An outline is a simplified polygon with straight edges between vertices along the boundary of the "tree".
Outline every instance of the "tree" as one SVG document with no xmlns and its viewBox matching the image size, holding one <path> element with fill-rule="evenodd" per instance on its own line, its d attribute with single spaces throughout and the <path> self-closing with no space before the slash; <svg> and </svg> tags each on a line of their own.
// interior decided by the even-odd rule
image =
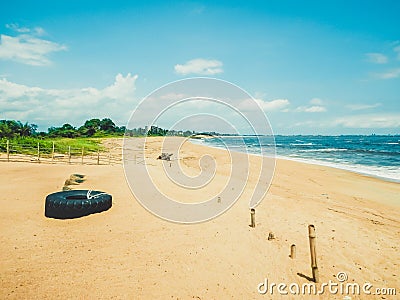
<svg viewBox="0 0 400 300">
<path fill-rule="evenodd" d="M 20 136 L 31 136 L 35 133 L 37 129 L 37 125 L 33 124 L 28 124 L 27 122 L 24 124 L 21 123 L 19 124 L 20 128 Z"/>
<path fill-rule="evenodd" d="M 62 137 L 73 138 L 79 136 L 79 134 L 76 129 L 76 128 L 71 125 L 67 123 L 60 127 L 50 127 L 48 130 L 49 136 L 52 137 Z"/>
<path fill-rule="evenodd" d="M 5 138 L 24 137 L 31 136 L 35 133 L 37 129 L 37 125 L 33 124 L 25 123 L 24 125 L 22 122 L 13 120 L 0 120 L 0 138 Z"/>
<path fill-rule="evenodd" d="M 108 118 L 105 118 L 101 120 L 99 124 L 100 130 L 101 130 L 107 133 L 112 133 L 117 131 L 117 128 L 115 124 L 112 120 Z"/>
<path fill-rule="evenodd" d="M 92 119 L 85 121 L 84 125 L 79 128 L 79 131 L 82 135 L 87 136 L 89 137 L 94 135 L 100 128 L 100 120 L 98 119 Z"/>
<path fill-rule="evenodd" d="M 0 138 L 12 138 L 13 134 L 12 129 L 11 129 L 7 120 L 0 120 Z"/>
</svg>

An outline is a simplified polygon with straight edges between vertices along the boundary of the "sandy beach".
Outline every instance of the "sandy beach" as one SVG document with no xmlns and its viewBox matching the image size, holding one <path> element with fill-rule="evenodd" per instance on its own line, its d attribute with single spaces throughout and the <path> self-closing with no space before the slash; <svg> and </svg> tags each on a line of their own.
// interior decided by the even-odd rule
<svg viewBox="0 0 400 300">
<path fill-rule="evenodd" d="M 317 258 L 321 283 L 336 279 L 338 272 L 345 272 L 348 276 L 347 282 L 371 283 L 374 288 L 396 288 L 400 294 L 400 211 L 400 184 L 332 168 L 278 159 L 272 184 L 265 198 L 256 209 L 256 228 L 250 228 L 249 196 L 258 179 L 251 172 L 245 190 L 236 204 L 221 216 L 208 222 L 192 225 L 175 224 L 155 217 L 136 201 L 126 182 L 122 165 L 82 165 L 0 162 L 0 228 L 0 299 L 7 299 L 276 299 L 311 299 L 310 295 L 299 295 L 259 294 L 256 287 L 267 278 L 269 282 L 301 285 L 310 282 L 311 273 L 307 225 L 314 224 L 317 232 Z M 108 211 L 76 219 L 66 220 L 49 219 L 44 216 L 44 201 L 48 194 L 61 190 L 65 180 L 73 173 L 87 174 L 87 181 L 75 188 L 103 190 L 113 196 L 113 207 Z M 218 165 L 215 177 L 206 193 L 214 193 L 229 177 L 229 161 L 226 151 L 189 143 L 185 143 L 181 150 L 181 165 L 184 172 L 193 176 L 199 173 L 199 160 L 205 153 L 214 158 Z M 162 161 L 156 159 L 161 150 L 159 137 L 148 142 L 146 161 L 156 184 L 165 187 L 166 192 L 173 196 L 193 199 L 205 193 L 181 191 L 173 187 L 165 178 Z M 396 296 L 368 296 L 362 294 L 351 299 L 395 299 Z M 342 294 L 332 295 L 327 292 L 313 298 L 344 299 Z M 296 259 L 289 258 L 291 244 L 296 244 Z M 250 169 L 254 168 L 259 157 L 251 156 Z M 275 239 L 267 240 L 269 232 L 274 233 Z"/>
</svg>

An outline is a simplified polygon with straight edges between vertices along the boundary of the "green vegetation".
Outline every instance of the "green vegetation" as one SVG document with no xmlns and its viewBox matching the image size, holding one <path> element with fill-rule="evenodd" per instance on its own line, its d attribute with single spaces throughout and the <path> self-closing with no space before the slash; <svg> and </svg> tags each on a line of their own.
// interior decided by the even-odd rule
<svg viewBox="0 0 400 300">
<path fill-rule="evenodd" d="M 38 144 L 40 149 L 40 153 L 49 154 L 53 152 L 53 142 L 55 153 L 67 153 L 71 150 L 72 154 L 81 153 L 83 147 L 85 153 L 104 150 L 101 144 L 101 138 L 109 137 L 134 136 L 191 136 L 196 133 L 193 131 L 182 131 L 168 130 L 153 126 L 126 130 L 125 126 L 119 127 L 109 118 L 99 119 L 96 118 L 85 121 L 83 125 L 79 127 L 75 127 L 67 123 L 59 127 L 50 127 L 47 132 L 37 132 L 38 125 L 12 120 L 0 120 L 0 152 L 7 152 L 7 140 L 9 143 L 9 149 L 10 153 L 32 154 L 37 153 Z"/>
<path fill-rule="evenodd" d="M 69 124 L 65 124 L 60 127 L 49 127 L 47 136 L 51 137 L 64 137 L 68 138 L 85 137 L 102 137 L 119 136 L 123 136 L 125 132 L 125 126 L 120 127 L 116 126 L 112 120 L 108 118 L 101 119 L 103 120 L 97 119 L 86 120 L 84 124 L 78 128 L 76 128 Z"/>
<path fill-rule="evenodd" d="M 57 153 L 67 153 L 71 151 L 72 155 L 76 155 L 81 154 L 82 147 L 85 153 L 101 151 L 105 149 L 101 144 L 101 139 L 95 138 L 47 138 L 45 139 L 37 137 L 16 137 L 18 138 L 6 139 L 4 138 L 0 139 L 0 152 L 7 152 L 7 139 L 9 142 L 9 150 L 12 154 L 14 152 L 22 154 L 26 154 L 35 155 L 37 152 L 38 143 L 39 145 L 41 155 L 42 154 L 48 154 L 52 153 L 53 145 L 54 141 L 54 151 Z"/>
<path fill-rule="evenodd" d="M 149 130 L 147 132 L 147 136 L 183 136 L 188 137 L 196 134 L 196 132 L 187 130 L 188 131 L 183 131 L 169 130 L 157 127 L 158 126 L 151 126 Z"/>
<path fill-rule="evenodd" d="M 85 153 L 98 151 L 103 149 L 100 142 L 102 137 L 122 137 L 125 131 L 125 127 L 117 127 L 111 119 L 106 118 L 104 119 L 94 119 L 88 120 L 80 127 L 76 128 L 69 124 L 65 124 L 60 127 L 50 127 L 47 132 L 37 132 L 37 127 L 35 124 L 23 123 L 19 121 L 11 120 L 0 120 L 0 152 L 7 152 L 7 139 L 9 142 L 9 151 L 24 154 L 35 154 L 37 148 L 39 143 L 40 152 L 44 154 L 52 153 L 54 144 L 55 152 L 60 153 L 66 153 L 71 149 L 71 154 L 77 154 L 83 147 Z"/>
<path fill-rule="evenodd" d="M 37 132 L 37 125 L 27 123 L 23 124 L 22 122 L 13 120 L 0 120 L 0 139 L 6 138 L 9 139 L 16 139 L 26 137 L 33 137 L 45 139 L 46 138 L 63 138 L 94 137 L 101 138 L 99 137 L 123 136 L 125 132 L 125 126 L 120 127 L 116 126 L 112 120 L 108 118 L 103 119 L 93 119 L 85 121 L 83 125 L 78 128 L 76 128 L 69 124 L 65 124 L 60 127 L 52 127 L 48 128 L 48 132 Z"/>
</svg>

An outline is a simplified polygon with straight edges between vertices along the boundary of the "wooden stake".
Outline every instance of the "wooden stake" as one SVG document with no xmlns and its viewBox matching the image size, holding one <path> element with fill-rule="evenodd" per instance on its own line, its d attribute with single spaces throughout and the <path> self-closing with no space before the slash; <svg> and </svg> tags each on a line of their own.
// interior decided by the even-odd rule
<svg viewBox="0 0 400 300">
<path fill-rule="evenodd" d="M 83 166 L 84 149 L 84 147 L 82 147 L 81 159 L 81 163 Z"/>
<path fill-rule="evenodd" d="M 55 143 L 53 140 L 52 147 L 52 163 L 54 160 L 55 147 Z"/>
<path fill-rule="evenodd" d="M 7 160 L 9 163 L 9 153 L 10 155 L 9 146 L 9 140 L 7 140 Z"/>
<path fill-rule="evenodd" d="M 319 282 L 319 276 L 317 264 L 316 255 L 316 236 L 315 229 L 314 225 L 310 225 L 308 226 L 309 236 L 310 251 L 311 257 L 311 262 L 312 274 L 314 282 L 317 283 Z"/>
<path fill-rule="evenodd" d="M 68 149 L 68 162 L 70 165 L 71 161 L 71 146 L 69 146 Z"/>
<path fill-rule="evenodd" d="M 111 163 L 111 149 L 109 152 L 109 166 Z"/>
<path fill-rule="evenodd" d="M 97 165 L 101 164 L 100 163 L 100 153 L 98 149 L 97 154 Z"/>
<path fill-rule="evenodd" d="M 290 248 L 290 257 L 291 259 L 295 259 L 296 257 L 296 245 L 294 244 L 292 244 Z"/>
<path fill-rule="evenodd" d="M 40 161 L 40 145 L 38 141 L 37 148 L 37 159 L 39 163 Z"/>
<path fill-rule="evenodd" d="M 255 210 L 253 207 L 251 210 L 251 223 L 250 227 L 255 228 Z"/>
</svg>

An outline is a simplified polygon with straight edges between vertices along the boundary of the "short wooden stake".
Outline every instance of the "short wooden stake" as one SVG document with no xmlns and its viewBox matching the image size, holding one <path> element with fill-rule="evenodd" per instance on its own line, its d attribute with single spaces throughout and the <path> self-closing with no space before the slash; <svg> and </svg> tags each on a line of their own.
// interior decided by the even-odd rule
<svg viewBox="0 0 400 300">
<path fill-rule="evenodd" d="M 82 147 L 81 158 L 81 163 L 83 166 L 84 149 L 84 147 Z"/>
<path fill-rule="evenodd" d="M 52 161 L 54 161 L 55 147 L 55 143 L 53 140 L 52 147 Z"/>
<path fill-rule="evenodd" d="M 290 257 L 291 259 L 295 259 L 296 257 L 296 245 L 294 244 L 292 244 L 290 248 Z"/>
<path fill-rule="evenodd" d="M 109 160 L 108 158 L 109 162 L 108 162 L 110 166 L 111 162 L 111 149 L 109 152 Z"/>
<path fill-rule="evenodd" d="M 100 153 L 98 149 L 97 154 L 97 165 L 101 164 L 100 163 Z"/>
<path fill-rule="evenodd" d="M 71 161 L 71 146 L 69 146 L 68 149 L 68 162 L 70 165 Z"/>
<path fill-rule="evenodd" d="M 312 274 L 314 282 L 317 283 L 319 282 L 319 274 L 317 265 L 316 252 L 316 238 L 315 227 L 314 225 L 310 225 L 308 226 L 309 236 L 310 251 L 311 257 L 311 262 Z"/>
<path fill-rule="evenodd" d="M 37 159 L 39 163 L 40 161 L 40 145 L 38 141 L 37 148 Z"/>
<path fill-rule="evenodd" d="M 10 149 L 9 148 L 9 140 L 7 140 L 7 161 L 9 162 Z"/>
<path fill-rule="evenodd" d="M 255 226 L 255 210 L 253 207 L 251 210 L 251 223 L 250 227 L 254 228 Z"/>
</svg>

